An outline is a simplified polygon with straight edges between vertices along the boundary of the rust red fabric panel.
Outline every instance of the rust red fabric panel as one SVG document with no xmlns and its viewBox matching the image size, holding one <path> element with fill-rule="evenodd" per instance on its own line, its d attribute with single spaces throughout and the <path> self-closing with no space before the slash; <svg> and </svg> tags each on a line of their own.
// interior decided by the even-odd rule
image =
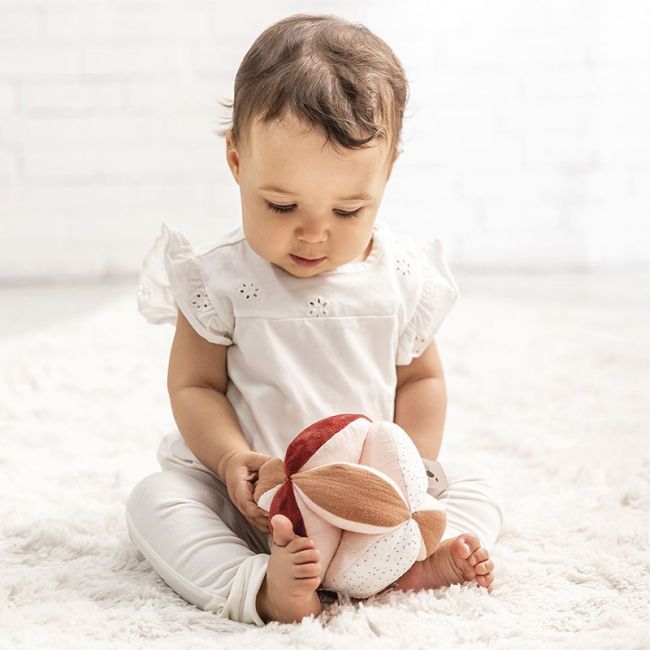
<svg viewBox="0 0 650 650">
<path fill-rule="evenodd" d="M 323 444 L 354 420 L 361 418 L 371 421 L 367 416 L 360 414 L 341 414 L 325 418 L 316 422 L 303 430 L 288 446 L 285 456 L 285 470 L 288 477 L 299 471 L 302 467 Z"/>
<path fill-rule="evenodd" d="M 271 507 L 269 513 L 269 521 L 275 514 L 282 514 L 288 517 L 292 523 L 294 532 L 299 536 L 307 537 L 307 535 L 304 522 L 295 498 L 292 484 L 290 480 L 286 480 L 274 497 L 271 503 Z"/>
</svg>

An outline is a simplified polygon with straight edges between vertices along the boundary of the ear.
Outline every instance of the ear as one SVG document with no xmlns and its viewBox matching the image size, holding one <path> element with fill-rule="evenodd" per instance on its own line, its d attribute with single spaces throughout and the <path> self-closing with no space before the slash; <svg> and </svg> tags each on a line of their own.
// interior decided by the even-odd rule
<svg viewBox="0 0 650 650">
<path fill-rule="evenodd" d="M 226 134 L 226 155 L 227 163 L 236 182 L 239 184 L 239 170 L 240 164 L 239 153 L 235 145 L 232 130 L 231 128 Z"/>
</svg>

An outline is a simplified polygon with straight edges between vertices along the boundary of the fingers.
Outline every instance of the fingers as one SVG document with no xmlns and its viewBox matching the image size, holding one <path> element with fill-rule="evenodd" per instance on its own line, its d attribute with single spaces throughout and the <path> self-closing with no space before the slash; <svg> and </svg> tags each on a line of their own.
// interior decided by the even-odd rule
<svg viewBox="0 0 650 650">
<path fill-rule="evenodd" d="M 253 502 L 246 502 L 244 505 L 245 510 L 245 514 L 250 518 L 254 518 L 263 517 L 268 518 L 268 513 L 264 510 L 260 508 Z"/>
<path fill-rule="evenodd" d="M 270 533 L 270 528 L 268 516 L 266 513 L 262 516 L 256 516 L 252 517 L 248 515 L 244 510 L 242 513 L 245 517 L 254 527 L 262 532 L 266 533 Z"/>
<path fill-rule="evenodd" d="M 268 534 L 270 531 L 268 512 L 260 508 L 255 501 L 253 497 L 253 487 L 252 483 L 245 479 L 238 481 L 231 498 L 234 504 L 245 517 L 251 523 L 259 530 Z"/>
<path fill-rule="evenodd" d="M 263 520 L 268 526 L 269 516 L 268 512 L 258 507 L 256 504 L 248 502 L 249 503 L 244 504 L 244 513 L 249 520 Z"/>
<path fill-rule="evenodd" d="M 260 531 L 268 534 L 270 532 L 270 528 L 268 523 L 268 519 L 256 518 L 253 522 L 254 526 Z"/>
<path fill-rule="evenodd" d="M 242 499 L 241 491 L 237 491 L 230 497 L 233 504 L 245 518 L 259 530 L 266 533 L 270 531 L 269 524 L 269 517 L 267 512 L 259 507 L 249 495 L 245 495 Z"/>
<path fill-rule="evenodd" d="M 263 532 L 267 533 L 270 532 L 269 518 L 268 513 L 260 508 L 253 502 L 249 502 L 245 504 L 244 513 L 248 520 L 257 528 Z"/>
<path fill-rule="evenodd" d="M 256 475 L 258 469 L 264 464 L 268 461 L 274 457 L 264 454 L 256 453 L 248 458 L 246 464 L 249 469 L 254 471 Z"/>
<path fill-rule="evenodd" d="M 269 517 L 267 512 L 257 507 L 251 507 L 248 504 L 245 508 L 243 513 L 246 517 L 255 527 L 264 532 L 270 532 Z"/>
<path fill-rule="evenodd" d="M 235 492 L 235 496 L 240 504 L 245 508 L 245 513 L 249 518 L 268 514 L 258 506 L 253 497 L 253 488 L 251 483 L 247 482 L 242 482 Z"/>
</svg>

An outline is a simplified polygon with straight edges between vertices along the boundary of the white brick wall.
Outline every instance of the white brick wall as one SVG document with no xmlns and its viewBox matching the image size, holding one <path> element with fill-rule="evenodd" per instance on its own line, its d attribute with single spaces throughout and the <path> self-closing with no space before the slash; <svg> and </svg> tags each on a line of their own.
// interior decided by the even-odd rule
<svg viewBox="0 0 650 650">
<path fill-rule="evenodd" d="M 209 0 L 19 0 L 0 0 L 0 282 L 22 282 L 30 279 L 94 277 L 135 272 L 162 219 L 184 230 L 197 244 L 235 225 L 239 218 L 239 194 L 224 160 L 224 142 L 213 133 L 225 115 L 216 99 L 231 98 L 234 75 L 242 57 L 259 32 L 279 18 L 301 11 L 334 13 L 367 25 L 387 41 L 404 63 L 411 86 L 402 154 L 386 190 L 381 217 L 405 230 L 442 236 L 452 266 L 550 269 L 636 266 L 650 262 L 650 4 L 620 0 L 547 0 L 542 3 L 467 0 L 424 2 L 243 2 L 232 6 Z"/>
</svg>

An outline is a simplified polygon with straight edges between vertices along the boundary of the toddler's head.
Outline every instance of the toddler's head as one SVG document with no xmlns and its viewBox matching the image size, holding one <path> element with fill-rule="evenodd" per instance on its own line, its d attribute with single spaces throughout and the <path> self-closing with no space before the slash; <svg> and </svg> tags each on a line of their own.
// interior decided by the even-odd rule
<svg viewBox="0 0 650 650">
<path fill-rule="evenodd" d="M 282 20 L 263 31 L 247 52 L 236 75 L 233 101 L 225 104 L 232 109 L 232 126 L 219 133 L 225 136 L 227 161 L 241 192 L 243 230 L 249 244 L 258 255 L 297 277 L 310 277 L 353 261 L 363 261 L 372 248 L 372 229 L 394 161 L 398 158 L 403 115 L 408 95 L 408 85 L 403 68 L 388 45 L 362 25 L 349 22 L 335 16 L 298 14 Z"/>
</svg>

